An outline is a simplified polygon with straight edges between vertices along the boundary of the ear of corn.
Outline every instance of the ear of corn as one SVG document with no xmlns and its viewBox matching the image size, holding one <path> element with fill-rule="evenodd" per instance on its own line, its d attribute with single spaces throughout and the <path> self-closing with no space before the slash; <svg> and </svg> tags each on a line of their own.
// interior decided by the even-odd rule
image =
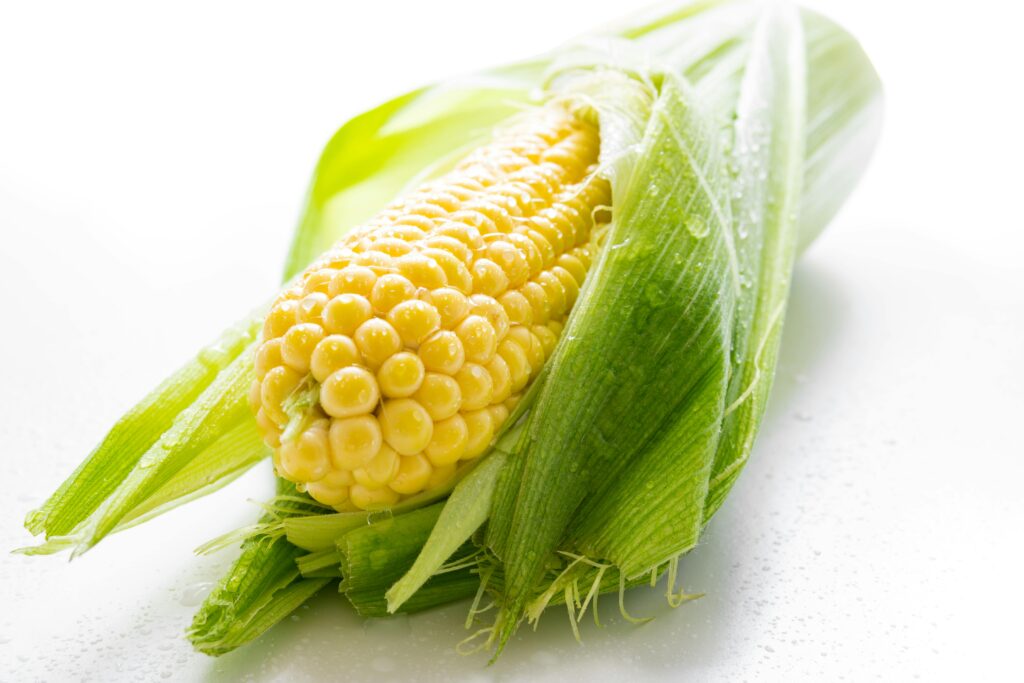
<svg viewBox="0 0 1024 683">
<path fill-rule="evenodd" d="M 597 129 L 555 104 L 528 114 L 491 143 L 476 150 L 442 178 L 402 198 L 326 252 L 281 295 L 268 314 L 256 355 L 251 404 L 267 444 L 275 449 L 276 471 L 323 504 L 344 510 L 390 507 L 416 494 L 438 490 L 485 451 L 554 348 L 599 243 L 599 217 L 607 214 L 608 182 L 597 174 Z"/>
<path fill-rule="evenodd" d="M 597 594 L 624 589 L 667 572 L 672 605 L 693 597 L 673 591 L 678 555 L 692 548 L 748 458 L 770 388 L 793 258 L 827 223 L 862 172 L 877 132 L 879 89 L 874 71 L 852 37 L 818 15 L 739 1 L 654 9 L 607 33 L 530 62 L 410 93 L 352 120 L 332 139 L 321 159 L 286 266 L 290 282 L 252 346 L 256 320 L 213 368 L 190 365 L 126 417 L 91 458 L 27 524 L 48 537 L 42 550 L 89 548 L 105 535 L 208 491 L 268 452 L 255 445 L 245 395 L 257 412 L 260 432 L 275 451 L 277 470 L 313 495 L 285 488 L 244 546 L 242 556 L 199 613 L 190 635 L 199 649 L 216 655 L 249 641 L 340 574 L 342 591 L 361 614 L 420 609 L 477 591 L 490 594 L 500 608 L 486 641 L 501 649 L 523 618 L 536 619 L 547 606 L 564 603 L 572 616 L 596 604 Z M 484 183 L 459 163 L 493 127 L 565 116 L 569 129 L 594 131 L 593 159 L 551 158 L 572 177 L 553 184 L 511 176 L 538 163 L 551 140 L 522 155 L 515 139 L 479 151 L 496 182 Z M 572 234 L 535 239 L 520 227 L 586 188 L 598 189 L 573 211 L 612 219 L 599 249 L 590 222 Z M 459 371 L 497 355 L 499 343 L 530 373 L 508 378 L 510 403 L 482 374 Z M 527 310 L 514 295 L 500 312 L 490 303 L 513 290 L 540 316 L 553 301 L 562 316 L 548 334 L 513 323 L 513 311 Z M 504 424 L 473 458 L 463 458 L 470 411 Z M 589 270 L 562 265 L 579 292 L 549 270 L 567 248 L 591 248 Z M 479 324 L 458 334 L 460 302 L 481 293 Z M 450 242 L 452 221 L 467 221 L 481 239 L 465 251 Z M 442 402 L 445 377 L 459 386 L 460 402 Z M 439 377 L 430 400 L 421 395 L 428 369 Z M 509 244 L 488 254 L 488 240 Z M 505 149 L 497 163 L 486 149 Z"/>
</svg>

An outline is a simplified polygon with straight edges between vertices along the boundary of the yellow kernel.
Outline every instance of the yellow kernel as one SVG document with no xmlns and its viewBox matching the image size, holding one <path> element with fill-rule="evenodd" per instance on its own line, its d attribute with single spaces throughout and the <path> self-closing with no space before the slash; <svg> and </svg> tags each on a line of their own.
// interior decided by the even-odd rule
<svg viewBox="0 0 1024 683">
<path fill-rule="evenodd" d="M 557 279 L 562 286 L 565 299 L 565 311 L 568 312 L 577 300 L 579 293 L 579 286 L 574 278 L 569 271 L 560 266 L 554 266 L 550 271 Z"/>
<path fill-rule="evenodd" d="M 330 462 L 327 435 L 325 430 L 313 427 L 306 430 L 292 441 L 286 442 L 281 445 L 279 454 L 281 467 L 286 477 L 297 482 L 314 482 L 324 477 L 330 470 Z"/>
<path fill-rule="evenodd" d="M 557 320 L 553 320 L 548 322 L 547 327 L 555 334 L 556 338 L 560 338 L 561 335 L 564 328 L 563 322 Z"/>
<path fill-rule="evenodd" d="M 256 376 L 261 381 L 269 371 L 274 368 L 283 364 L 283 360 L 281 356 L 281 346 L 282 342 L 280 338 L 275 338 L 262 343 L 257 351 L 254 360 L 254 368 Z"/>
<path fill-rule="evenodd" d="M 327 294 L 318 291 L 309 294 L 299 301 L 296 313 L 298 322 L 303 323 L 310 323 L 321 324 L 321 314 L 328 300 Z"/>
<path fill-rule="evenodd" d="M 399 257 L 411 252 L 413 248 L 409 243 L 401 239 L 382 235 L 372 240 L 372 250 L 386 254 L 393 257 Z"/>
<path fill-rule="evenodd" d="M 474 410 L 482 408 L 492 403 L 493 389 L 493 381 L 487 369 L 480 365 L 473 363 L 467 363 L 455 374 L 455 379 L 459 385 L 462 397 L 462 410 Z"/>
<path fill-rule="evenodd" d="M 507 182 L 496 188 L 501 196 L 512 200 L 515 205 L 515 212 L 520 215 L 531 208 L 534 198 L 532 193 L 529 188 L 525 188 L 519 184 L 514 182 Z"/>
<path fill-rule="evenodd" d="M 385 443 L 363 468 L 355 469 L 352 473 L 357 483 L 369 489 L 375 489 L 387 485 L 397 473 L 399 465 L 399 454 Z"/>
<path fill-rule="evenodd" d="M 248 403 L 250 408 L 253 413 L 257 412 L 261 408 L 262 400 L 262 382 L 258 379 L 254 379 L 250 386 L 250 390 L 247 397 Z"/>
<path fill-rule="evenodd" d="M 543 265 L 543 258 L 541 253 L 535 244 L 527 236 L 514 232 L 505 237 L 522 255 L 527 265 L 529 277 L 534 277 L 542 271 Z"/>
<path fill-rule="evenodd" d="M 516 290 L 510 290 L 501 295 L 498 299 L 506 313 L 508 321 L 512 324 L 519 324 L 528 325 L 533 323 L 533 310 L 527 298 L 520 292 Z"/>
<path fill-rule="evenodd" d="M 310 359 L 310 371 L 317 382 L 323 383 L 331 374 L 345 367 L 361 363 L 361 356 L 355 344 L 349 337 L 342 335 L 331 335 L 322 339 L 314 349 Z"/>
<path fill-rule="evenodd" d="M 496 240 L 489 244 L 486 251 L 486 257 L 501 267 L 508 279 L 508 286 L 516 288 L 525 283 L 530 278 L 530 270 L 528 262 L 519 249 L 509 242 L 502 240 Z"/>
<path fill-rule="evenodd" d="M 419 227 L 416 225 L 399 220 L 399 221 L 387 228 L 382 230 L 381 234 L 389 237 L 403 240 L 409 242 L 415 242 L 425 238 L 429 230 L 433 228 L 433 223 L 429 221 L 430 227 Z"/>
<path fill-rule="evenodd" d="M 278 448 L 280 445 L 280 438 L 282 431 L 274 421 L 269 417 L 264 409 L 260 408 L 256 414 L 256 423 L 261 436 L 265 443 L 272 448 Z"/>
<path fill-rule="evenodd" d="M 416 202 L 405 207 L 405 211 L 410 214 L 418 215 L 433 219 L 439 219 L 444 217 L 448 212 L 437 206 L 424 202 Z"/>
<path fill-rule="evenodd" d="M 535 325 L 530 328 L 533 333 L 540 342 L 544 353 L 545 358 L 549 358 L 557 345 L 558 338 L 552 330 L 548 326 L 540 325 Z"/>
<path fill-rule="evenodd" d="M 473 294 L 469 300 L 471 313 L 486 318 L 495 332 L 496 341 L 502 340 L 508 331 L 510 320 L 504 308 L 495 298 L 482 294 Z"/>
<path fill-rule="evenodd" d="M 422 405 L 433 420 L 443 420 L 455 414 L 461 406 L 462 396 L 460 387 L 456 380 L 449 376 L 428 371 L 420 388 L 414 395 L 417 402 Z"/>
<path fill-rule="evenodd" d="M 382 313 L 386 313 L 400 303 L 414 298 L 416 294 L 416 289 L 412 282 L 405 277 L 396 273 L 387 273 L 378 279 L 370 294 L 370 301 L 374 309 Z"/>
<path fill-rule="evenodd" d="M 434 226 L 434 222 L 427 217 L 413 214 L 402 214 L 394 219 L 396 228 L 410 227 L 419 231 L 421 234 L 430 232 Z"/>
<path fill-rule="evenodd" d="M 498 232 L 507 233 L 512 229 L 512 224 L 509 207 L 500 205 L 504 198 L 499 194 L 492 194 L 464 203 L 463 210 L 452 216 L 454 218 L 468 212 L 481 214 L 491 221 Z"/>
<path fill-rule="evenodd" d="M 328 288 L 328 294 L 332 298 L 344 293 L 350 293 L 368 296 L 377 279 L 376 274 L 369 267 L 357 265 L 351 265 L 340 270 L 332 279 Z"/>
<path fill-rule="evenodd" d="M 522 231 L 522 234 L 532 242 L 537 251 L 540 256 L 542 269 L 550 268 L 554 264 L 557 254 L 551 243 L 547 239 L 546 237 L 535 230 L 527 228 Z"/>
<path fill-rule="evenodd" d="M 565 253 L 558 257 L 557 261 L 557 265 L 566 270 L 571 275 L 578 285 L 582 285 L 585 278 L 587 269 L 581 261 L 571 254 Z"/>
<path fill-rule="evenodd" d="M 325 329 L 330 333 L 344 334 L 351 336 L 358 327 L 372 316 L 372 307 L 368 299 L 362 295 L 350 293 L 342 293 L 332 299 L 326 304 L 322 313 L 322 318 Z"/>
<path fill-rule="evenodd" d="M 541 285 L 536 282 L 532 281 L 525 284 L 520 290 L 525 297 L 529 301 L 533 315 L 533 322 L 541 324 L 546 323 L 550 317 L 546 291 Z"/>
<path fill-rule="evenodd" d="M 426 369 L 430 371 L 452 375 L 461 368 L 465 360 L 465 355 L 462 343 L 456 333 L 448 330 L 443 330 L 434 333 L 421 344 L 418 350 L 418 354 Z"/>
<path fill-rule="evenodd" d="M 388 270 L 392 267 L 393 261 L 391 256 L 380 251 L 370 250 L 356 255 L 353 264 L 368 268 L 372 271 Z"/>
<path fill-rule="evenodd" d="M 387 508 L 397 503 L 400 497 L 399 494 L 388 487 L 383 487 L 375 489 L 370 489 L 360 484 L 356 483 L 349 488 L 349 499 L 357 508 L 365 510 L 374 509 Z"/>
<path fill-rule="evenodd" d="M 508 287 L 508 277 L 499 265 L 486 258 L 480 258 L 475 261 L 472 268 L 473 282 L 473 291 L 495 297 L 501 295 Z"/>
<path fill-rule="evenodd" d="M 497 403 L 503 401 L 511 394 L 512 386 L 512 377 L 507 363 L 501 356 L 496 354 L 486 366 L 485 366 L 492 379 L 492 394 L 491 403 Z"/>
<path fill-rule="evenodd" d="M 296 321 L 297 301 L 285 299 L 276 303 L 266 317 L 264 323 L 262 334 L 265 340 L 275 339 L 284 335 Z"/>
<path fill-rule="evenodd" d="M 373 375 L 363 367 L 349 366 L 336 371 L 327 378 L 320 387 L 320 404 L 331 417 L 348 417 L 372 412 L 380 399 L 378 385 Z"/>
<path fill-rule="evenodd" d="M 459 185 L 454 185 L 449 182 L 446 186 L 447 192 L 458 199 L 460 201 L 467 201 L 478 196 L 479 192 L 464 187 Z"/>
<path fill-rule="evenodd" d="M 547 243 L 551 246 L 552 250 L 555 254 L 560 254 L 566 249 L 562 235 L 547 218 L 537 215 L 531 219 L 530 224 L 532 231 L 542 236 Z"/>
<path fill-rule="evenodd" d="M 353 481 L 350 472 L 343 470 L 333 470 L 318 481 L 307 484 L 306 490 L 314 499 L 323 504 L 333 506 L 340 506 L 349 499 L 349 487 Z"/>
<path fill-rule="evenodd" d="M 385 442 L 402 455 L 411 455 L 422 451 L 430 441 L 433 431 L 433 422 L 427 410 L 415 400 L 407 398 L 386 400 L 381 408 L 379 418 Z"/>
<path fill-rule="evenodd" d="M 455 238 L 444 235 L 440 235 L 435 233 L 423 240 L 424 246 L 430 249 L 442 250 L 448 252 L 454 256 L 465 265 L 471 264 L 473 259 L 472 252 L 464 243 Z"/>
<path fill-rule="evenodd" d="M 435 308 L 427 302 L 416 299 L 412 299 L 398 304 L 388 314 L 388 320 L 398 333 L 403 343 L 410 347 L 416 347 L 425 339 L 440 328 L 440 316 Z"/>
<path fill-rule="evenodd" d="M 453 479 L 456 472 L 456 464 L 451 464 L 444 466 L 434 468 L 426 486 L 426 490 L 436 490 L 446 485 Z"/>
<path fill-rule="evenodd" d="M 554 229 L 558 231 L 561 236 L 562 241 L 566 248 L 571 248 L 576 242 L 576 236 L 575 229 L 567 216 L 563 211 L 561 205 L 556 204 L 548 208 L 544 209 L 541 213 L 544 217 L 550 221 Z"/>
<path fill-rule="evenodd" d="M 442 287 L 448 284 L 445 272 L 436 261 L 422 254 L 416 253 L 410 253 L 395 259 L 395 265 L 400 273 L 416 287 L 421 287 L 430 290 Z"/>
<path fill-rule="evenodd" d="M 410 495 L 424 490 L 434 469 L 427 457 L 421 453 L 407 456 L 401 456 L 398 471 L 395 476 L 387 486 L 399 494 Z"/>
<path fill-rule="evenodd" d="M 455 332 L 462 344 L 467 360 L 478 363 L 486 363 L 494 356 L 498 339 L 494 329 L 484 316 L 470 315 L 456 327 Z"/>
<path fill-rule="evenodd" d="M 499 344 L 497 353 L 506 363 L 510 372 L 512 392 L 515 393 L 521 390 L 528 383 L 531 373 L 531 366 L 525 350 L 511 339 L 507 338 Z"/>
<path fill-rule="evenodd" d="M 263 408 L 269 418 L 279 425 L 285 425 L 288 421 L 288 417 L 282 408 L 283 403 L 299 385 L 302 380 L 302 375 L 287 366 L 278 366 L 267 373 L 262 382 L 261 389 L 261 396 Z"/>
<path fill-rule="evenodd" d="M 450 215 L 450 219 L 472 227 L 478 235 L 483 235 L 501 232 L 501 231 L 494 221 L 487 214 L 471 208 L 479 202 L 474 202 L 470 207 L 464 210 L 457 211 Z M 483 241 L 475 245 L 470 245 L 474 250 L 479 248 Z"/>
<path fill-rule="evenodd" d="M 310 370 L 310 359 L 314 349 L 324 337 L 324 332 L 322 326 L 312 323 L 304 323 L 295 325 L 284 335 L 281 350 L 281 356 L 286 364 L 302 374 Z"/>
<path fill-rule="evenodd" d="M 559 144 L 551 147 L 544 151 L 541 157 L 543 161 L 550 162 L 565 167 L 570 167 L 574 166 L 578 163 L 577 158 L 572 149 L 563 144 Z"/>
<path fill-rule="evenodd" d="M 427 191 L 423 199 L 424 203 L 444 209 L 447 212 L 455 211 L 459 207 L 460 203 L 457 197 L 445 191 L 443 184 L 440 191 L 437 188 Z"/>
<path fill-rule="evenodd" d="M 425 373 L 424 364 L 417 355 L 409 352 L 399 352 L 384 361 L 377 373 L 377 380 L 383 395 L 390 398 L 407 397 L 413 395 L 421 386 Z"/>
<path fill-rule="evenodd" d="M 533 333 L 530 329 L 524 326 L 515 326 L 509 332 L 508 339 L 514 341 L 525 351 L 527 359 L 530 364 L 532 375 L 536 375 L 543 365 L 545 358 L 543 347 L 539 339 Z"/>
<path fill-rule="evenodd" d="M 401 350 L 402 342 L 398 333 L 391 324 L 384 320 L 377 318 L 371 318 L 358 327 L 353 336 L 356 345 L 369 366 L 376 368 L 380 366 L 387 358 Z"/>
<path fill-rule="evenodd" d="M 479 231 L 470 224 L 462 222 L 451 221 L 443 224 L 432 231 L 432 235 L 440 237 L 450 237 L 462 243 L 471 252 L 479 248 L 483 245 L 483 241 Z"/>
<path fill-rule="evenodd" d="M 441 326 L 446 329 L 451 329 L 465 318 L 469 311 L 469 302 L 465 295 L 457 290 L 450 288 L 440 288 L 430 292 L 427 299 L 434 307 L 440 316 Z"/>
<path fill-rule="evenodd" d="M 443 272 L 447 286 L 468 294 L 472 289 L 472 277 L 466 265 L 451 253 L 445 250 L 428 248 L 421 252 L 423 256 L 435 262 Z M 428 287 L 428 289 L 436 289 L 436 287 Z"/>
<path fill-rule="evenodd" d="M 503 424 L 508 417 L 510 413 L 507 407 L 502 402 L 489 407 L 488 409 L 491 413 L 493 424 L 496 432 Z"/>
<path fill-rule="evenodd" d="M 514 394 L 505 401 L 504 405 L 510 412 L 514 411 L 522 397 L 522 394 Z"/>
<path fill-rule="evenodd" d="M 464 419 L 459 413 L 434 424 L 433 436 L 426 448 L 425 453 L 433 466 L 437 467 L 455 463 L 465 454 L 469 436 L 468 428 Z"/>
<path fill-rule="evenodd" d="M 383 443 L 382 431 L 376 418 L 372 415 L 361 415 L 355 417 L 332 419 L 329 431 L 329 439 L 332 461 L 337 469 L 352 470 L 365 466 L 380 449 Z"/>
<path fill-rule="evenodd" d="M 331 281 L 337 273 L 336 269 L 325 268 L 311 272 L 305 279 L 302 288 L 303 293 L 307 295 L 314 293 L 322 293 L 326 295 Z"/>
<path fill-rule="evenodd" d="M 465 421 L 468 431 L 468 437 L 466 449 L 462 459 L 471 459 L 477 457 L 486 451 L 489 447 L 494 435 L 495 426 L 493 420 L 492 413 L 488 408 L 460 413 Z"/>
<path fill-rule="evenodd" d="M 589 269 L 592 261 L 592 255 L 590 250 L 586 245 L 573 249 L 571 253 L 580 261 L 584 268 Z"/>
<path fill-rule="evenodd" d="M 339 270 L 349 265 L 352 261 L 354 254 L 350 249 L 343 247 L 335 247 L 322 255 L 319 260 L 325 267 L 335 270 Z"/>
<path fill-rule="evenodd" d="M 549 272 L 542 272 L 536 276 L 536 281 L 544 289 L 548 305 L 549 315 L 554 318 L 559 318 L 566 312 L 566 297 L 564 288 L 558 278 L 553 274 Z"/>
</svg>

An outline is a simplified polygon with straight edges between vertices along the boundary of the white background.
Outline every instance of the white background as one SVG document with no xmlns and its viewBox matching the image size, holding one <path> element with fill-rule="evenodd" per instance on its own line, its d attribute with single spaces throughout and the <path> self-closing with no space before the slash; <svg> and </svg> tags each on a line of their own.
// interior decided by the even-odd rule
<svg viewBox="0 0 1024 683">
<path fill-rule="evenodd" d="M 708 596 L 673 611 L 653 592 L 634 591 L 627 607 L 657 619 L 642 628 L 623 623 L 608 600 L 603 630 L 587 624 L 577 646 L 560 611 L 546 615 L 537 634 L 524 630 L 496 666 L 454 654 L 465 604 L 391 621 L 359 622 L 335 595 L 324 595 L 255 644 L 215 661 L 192 652 L 181 635 L 203 593 L 229 563 L 232 553 L 195 559 L 192 547 L 252 519 L 258 511 L 244 500 L 270 494 L 268 471 L 260 468 L 216 495 L 108 540 L 78 561 L 6 555 L 30 539 L 19 524 L 91 448 L 117 416 L 219 330 L 273 290 L 311 169 L 324 142 L 349 115 L 424 82 L 537 53 L 624 12 L 628 3 L 601 0 L 395 3 L 365 3 L 124 3 L 5 3 L 0 10 L 0 568 L 0 680 L 475 680 L 1005 680 L 1019 674 L 1024 468 L 1024 348 L 1022 22 L 1014 3 L 814 2 L 859 35 L 887 84 L 888 114 L 883 140 L 870 172 L 846 208 L 798 267 L 775 394 L 753 459 L 701 545 L 681 563 L 685 587 Z"/>
</svg>

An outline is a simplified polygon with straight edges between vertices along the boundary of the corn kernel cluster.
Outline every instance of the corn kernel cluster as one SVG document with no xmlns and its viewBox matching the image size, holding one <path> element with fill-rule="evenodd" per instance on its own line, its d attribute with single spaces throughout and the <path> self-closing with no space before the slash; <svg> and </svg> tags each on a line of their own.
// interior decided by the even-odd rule
<svg viewBox="0 0 1024 683">
<path fill-rule="evenodd" d="M 442 486 L 455 475 L 458 466 L 483 454 L 520 396 L 552 352 L 597 248 L 602 218 L 610 201 L 608 183 L 595 174 L 599 142 L 596 128 L 553 105 L 533 113 L 463 160 L 452 172 L 404 197 L 343 239 L 304 272 L 295 285 L 281 294 L 267 316 L 254 362 L 256 378 L 249 398 L 264 440 L 275 450 L 275 470 L 318 500 L 339 510 L 384 508 L 412 495 Z M 296 418 L 289 399 L 301 390 L 318 392 L 318 400 L 299 417 L 301 430 L 282 440 L 286 427 Z"/>
</svg>

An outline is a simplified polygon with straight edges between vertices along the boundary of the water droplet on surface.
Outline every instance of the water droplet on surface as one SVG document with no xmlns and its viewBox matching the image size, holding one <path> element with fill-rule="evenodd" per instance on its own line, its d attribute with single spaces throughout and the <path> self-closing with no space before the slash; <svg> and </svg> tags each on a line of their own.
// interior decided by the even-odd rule
<svg viewBox="0 0 1024 683">
<path fill-rule="evenodd" d="M 195 583 L 185 587 L 182 591 L 179 599 L 179 603 L 184 606 L 193 607 L 201 604 L 214 585 L 213 582 L 204 581 Z"/>
<path fill-rule="evenodd" d="M 707 236 L 710 232 L 710 227 L 705 220 L 699 216 L 693 215 L 686 220 L 685 227 L 692 236 L 697 239 L 701 239 Z"/>
</svg>

